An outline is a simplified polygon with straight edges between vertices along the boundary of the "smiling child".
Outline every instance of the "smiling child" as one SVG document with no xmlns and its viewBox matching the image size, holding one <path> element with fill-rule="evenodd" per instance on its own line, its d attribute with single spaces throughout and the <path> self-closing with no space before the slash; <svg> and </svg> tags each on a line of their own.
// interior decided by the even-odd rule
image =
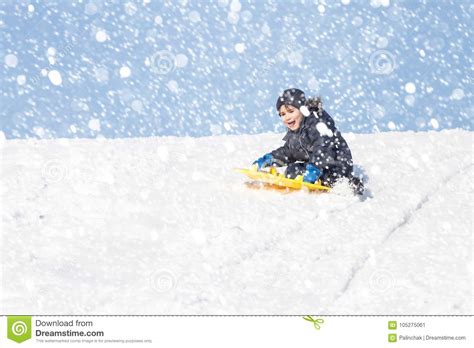
<svg viewBox="0 0 474 348">
<path fill-rule="evenodd" d="M 281 147 L 266 154 L 253 163 L 260 170 L 269 166 L 287 166 L 284 176 L 293 179 L 302 174 L 304 182 L 314 183 L 319 179 L 323 185 L 333 187 L 335 183 L 345 178 L 349 181 L 349 184 L 355 193 L 362 194 L 364 190 L 362 182 L 353 175 L 353 165 L 351 152 L 346 141 L 336 127 L 332 118 L 322 107 L 321 98 L 312 98 L 306 99 L 304 92 L 296 88 L 286 89 L 277 99 L 276 108 L 283 123 L 288 129 L 284 138 L 285 144 Z"/>
</svg>

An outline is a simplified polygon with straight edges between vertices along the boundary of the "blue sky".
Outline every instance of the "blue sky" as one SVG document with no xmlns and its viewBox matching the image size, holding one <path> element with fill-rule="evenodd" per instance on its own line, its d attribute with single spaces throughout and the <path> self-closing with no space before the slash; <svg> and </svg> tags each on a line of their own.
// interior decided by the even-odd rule
<svg viewBox="0 0 474 348">
<path fill-rule="evenodd" d="M 275 101 L 281 91 L 289 87 L 298 87 L 310 95 L 321 95 L 325 107 L 341 130 L 362 133 L 396 130 L 438 130 L 452 128 L 472 129 L 472 18 L 474 7 L 469 1 L 348 1 L 247 1 L 239 0 L 193 1 L 104 1 L 100 0 L 66 1 L 2 1 L 0 6 L 1 106 L 1 130 L 6 138 L 88 138 L 100 136 L 110 138 L 170 135 L 179 136 L 204 136 L 222 134 L 252 134 L 271 131 L 284 132 L 275 110 Z"/>
</svg>

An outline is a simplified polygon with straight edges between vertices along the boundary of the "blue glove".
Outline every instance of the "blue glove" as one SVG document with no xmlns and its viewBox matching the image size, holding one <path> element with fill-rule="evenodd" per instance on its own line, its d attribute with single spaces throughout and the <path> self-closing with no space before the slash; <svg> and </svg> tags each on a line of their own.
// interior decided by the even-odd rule
<svg viewBox="0 0 474 348">
<path fill-rule="evenodd" d="M 306 182 L 311 183 L 315 183 L 318 179 L 320 177 L 321 173 L 320 169 L 313 164 L 311 163 L 310 163 L 306 165 L 306 169 L 304 173 L 303 181 Z"/>
<path fill-rule="evenodd" d="M 270 166 L 273 164 L 273 157 L 271 153 L 268 153 L 258 159 L 254 162 L 253 161 L 253 165 L 257 164 L 259 172 L 262 168 L 264 168 Z"/>
</svg>

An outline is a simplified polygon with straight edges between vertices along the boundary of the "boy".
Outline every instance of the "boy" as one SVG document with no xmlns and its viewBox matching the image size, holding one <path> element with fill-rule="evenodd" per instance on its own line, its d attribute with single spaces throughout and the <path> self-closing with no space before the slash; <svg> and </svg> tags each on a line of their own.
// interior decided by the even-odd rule
<svg viewBox="0 0 474 348">
<path fill-rule="evenodd" d="M 258 170 L 270 166 L 287 166 L 284 176 L 293 179 L 302 174 L 304 182 L 315 183 L 319 178 L 323 185 L 331 187 L 340 179 L 347 178 L 355 193 L 362 194 L 364 190 L 362 182 L 357 178 L 353 177 L 353 166 L 351 152 L 346 142 L 336 127 L 332 118 L 322 107 L 320 98 L 306 100 L 304 92 L 296 88 L 292 88 L 284 91 L 282 95 L 277 99 L 276 107 L 282 121 L 289 130 L 283 139 L 286 143 L 281 147 L 264 155 L 253 163 Z"/>
</svg>

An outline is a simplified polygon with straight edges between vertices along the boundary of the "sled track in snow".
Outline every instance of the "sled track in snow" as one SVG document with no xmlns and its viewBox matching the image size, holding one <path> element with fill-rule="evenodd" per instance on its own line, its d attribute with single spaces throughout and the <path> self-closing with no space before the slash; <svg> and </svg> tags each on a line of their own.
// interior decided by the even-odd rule
<svg viewBox="0 0 474 348">
<path fill-rule="evenodd" d="M 474 164 L 470 164 L 465 166 L 453 173 L 444 178 L 437 186 L 435 189 L 428 193 L 419 201 L 414 210 L 413 210 L 404 215 L 403 221 L 398 224 L 393 228 L 390 231 L 387 235 L 382 241 L 381 245 L 385 243 L 390 237 L 394 233 L 398 230 L 404 227 L 423 207 L 431 198 L 434 195 L 438 192 L 443 185 L 454 180 L 457 176 L 468 170 Z"/>
<path fill-rule="evenodd" d="M 273 239 L 266 241 L 262 247 L 258 247 L 253 250 L 249 253 L 245 254 L 241 259 L 236 262 L 224 264 L 219 266 L 219 269 L 230 265 L 237 266 L 244 261 L 247 261 L 251 259 L 256 255 L 262 252 L 272 251 L 272 245 L 278 245 L 281 240 L 288 235 L 282 233 L 278 238 Z M 358 200 L 350 202 L 342 207 L 326 211 L 328 216 L 346 210 L 352 206 L 359 203 L 363 203 L 363 201 Z M 319 218 L 318 214 L 309 221 L 313 222 Z M 232 229 L 238 228 L 243 229 L 239 226 L 233 226 Z M 301 224 L 298 225 L 298 226 L 292 229 L 292 230 L 300 228 Z"/>
<path fill-rule="evenodd" d="M 467 165 L 443 178 L 439 184 L 434 188 L 436 189 L 430 191 L 425 195 L 420 200 L 413 210 L 410 211 L 404 216 L 402 221 L 392 228 L 378 246 L 379 248 L 396 232 L 401 229 L 417 215 L 421 211 L 425 204 L 429 202 L 432 196 L 436 194 L 443 185 L 454 180 L 458 176 L 462 174 L 470 168 L 473 164 L 471 163 Z M 352 268 L 351 275 L 342 288 L 338 293 L 333 301 L 333 303 L 337 301 L 349 288 L 353 280 L 357 274 L 366 264 L 370 256 L 367 254 L 361 262 L 356 266 Z"/>
</svg>

